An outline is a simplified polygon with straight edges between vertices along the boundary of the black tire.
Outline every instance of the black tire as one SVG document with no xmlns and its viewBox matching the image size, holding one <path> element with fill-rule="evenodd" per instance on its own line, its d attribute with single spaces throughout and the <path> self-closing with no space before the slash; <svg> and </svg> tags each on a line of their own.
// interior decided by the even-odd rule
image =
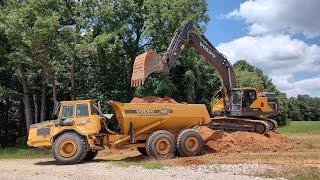
<svg viewBox="0 0 320 180">
<path fill-rule="evenodd" d="M 177 140 L 177 150 L 181 156 L 194 156 L 199 155 L 202 153 L 204 145 L 204 141 L 203 141 L 202 137 L 199 132 L 193 129 L 186 129 L 179 133 Z M 190 147 L 188 146 L 188 142 L 191 142 Z"/>
<path fill-rule="evenodd" d="M 138 147 L 137 149 L 142 155 L 147 156 L 148 155 L 146 149 L 147 148 L 142 147 Z"/>
<path fill-rule="evenodd" d="M 83 160 L 86 161 L 91 161 L 92 160 L 97 156 L 98 152 L 96 149 L 96 151 L 90 150 L 87 152 L 87 154 Z"/>
<path fill-rule="evenodd" d="M 147 154 L 151 157 L 155 159 L 168 159 L 174 157 L 176 149 L 175 141 L 174 136 L 169 132 L 164 130 L 160 130 L 151 134 L 146 143 L 146 148 Z"/>
<path fill-rule="evenodd" d="M 56 138 L 53 144 L 52 150 L 54 158 L 57 163 L 61 165 L 66 165 L 75 164 L 81 162 L 87 154 L 87 144 L 86 139 L 76 133 L 72 132 L 67 132 L 60 135 L 60 136 Z M 69 147 L 70 142 L 74 148 L 75 147 L 74 153 L 72 153 L 66 154 L 65 152 L 69 151 L 67 150 L 63 150 L 64 148 L 62 147 L 66 146 L 66 142 Z"/>
</svg>

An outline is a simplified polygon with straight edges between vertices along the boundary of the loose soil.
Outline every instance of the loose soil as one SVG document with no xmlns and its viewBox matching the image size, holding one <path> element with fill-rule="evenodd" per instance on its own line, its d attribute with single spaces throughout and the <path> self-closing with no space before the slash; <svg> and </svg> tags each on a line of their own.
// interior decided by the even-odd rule
<svg viewBox="0 0 320 180">
<path fill-rule="evenodd" d="M 147 96 L 147 97 L 140 98 L 136 97 L 133 98 L 130 103 L 171 103 L 176 104 L 179 102 L 177 102 L 172 98 L 168 96 L 163 97 L 163 98 L 151 96 Z"/>
<path fill-rule="evenodd" d="M 249 152 L 255 153 L 264 152 L 275 152 L 288 150 L 294 148 L 294 142 L 276 132 L 269 132 L 268 134 L 264 135 L 252 132 L 246 132 L 240 131 L 232 132 L 228 132 L 217 130 L 212 130 L 205 126 L 199 126 L 198 129 L 202 136 L 204 140 L 205 144 L 205 154 L 219 154 Z M 99 158 L 111 160 L 118 160 L 129 157 L 132 160 L 140 160 L 146 157 L 141 157 L 139 152 L 134 148 L 123 148 L 113 148 L 102 151 L 98 154 Z M 197 164 L 204 164 L 202 160 L 191 158 L 192 159 L 183 159 L 184 165 Z"/>
<path fill-rule="evenodd" d="M 252 132 L 242 132 L 244 131 L 229 132 L 219 131 L 210 129 L 207 127 L 203 126 L 198 128 L 204 139 L 205 143 L 205 150 L 209 153 L 221 153 L 244 152 L 264 152 L 268 151 L 274 152 L 276 151 L 289 149 L 293 148 L 293 143 L 288 139 L 280 134 L 276 132 L 269 132 L 268 134 L 264 135 Z"/>
</svg>

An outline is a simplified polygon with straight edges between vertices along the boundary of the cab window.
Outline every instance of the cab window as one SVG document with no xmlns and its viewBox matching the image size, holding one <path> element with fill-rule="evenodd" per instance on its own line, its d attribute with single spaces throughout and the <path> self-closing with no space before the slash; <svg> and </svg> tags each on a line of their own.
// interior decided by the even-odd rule
<svg viewBox="0 0 320 180">
<path fill-rule="evenodd" d="M 91 114 L 96 115 L 100 114 L 99 113 L 99 112 L 96 105 L 92 103 L 91 104 Z"/>
<path fill-rule="evenodd" d="M 243 107 L 248 107 L 255 101 L 257 97 L 256 96 L 256 91 L 252 90 L 246 90 L 244 91 L 243 102 Z"/>
<path fill-rule="evenodd" d="M 235 104 L 240 104 L 240 99 L 241 101 L 240 97 L 241 99 L 241 95 L 240 91 L 235 91 L 233 92 L 233 96 L 232 103 Z"/>
<path fill-rule="evenodd" d="M 63 118 L 68 118 L 73 117 L 73 105 L 66 105 L 62 107 L 62 111 L 61 116 Z"/>
<path fill-rule="evenodd" d="M 77 104 L 76 107 L 77 108 L 76 112 L 76 116 L 79 117 L 85 117 L 89 115 L 88 112 L 88 104 Z"/>
</svg>

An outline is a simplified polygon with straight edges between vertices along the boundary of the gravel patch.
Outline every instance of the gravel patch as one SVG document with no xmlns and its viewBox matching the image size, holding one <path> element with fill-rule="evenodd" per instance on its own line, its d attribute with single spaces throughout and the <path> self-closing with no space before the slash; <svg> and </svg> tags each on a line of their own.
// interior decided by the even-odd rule
<svg viewBox="0 0 320 180">
<path fill-rule="evenodd" d="M 49 180 L 53 179 L 62 180 L 77 179 L 81 180 L 100 179 L 118 179 L 122 180 L 131 179 L 150 179 L 154 180 L 163 179 L 206 179 L 214 179 L 233 180 L 240 179 L 244 180 L 257 179 L 266 179 L 268 178 L 255 177 L 246 175 L 242 175 L 242 172 L 247 172 L 256 169 L 264 168 L 268 169 L 270 165 L 260 165 L 254 164 L 250 165 L 246 164 L 232 165 L 225 164 L 217 165 L 204 165 L 185 167 L 166 167 L 162 169 L 145 169 L 141 167 L 130 166 L 126 168 L 117 166 L 109 162 L 97 161 L 73 165 L 63 166 L 59 166 L 49 159 L 37 159 L 27 160 L 0 160 L 0 179 L 6 180 L 7 179 L 42 180 L 44 179 Z"/>
</svg>

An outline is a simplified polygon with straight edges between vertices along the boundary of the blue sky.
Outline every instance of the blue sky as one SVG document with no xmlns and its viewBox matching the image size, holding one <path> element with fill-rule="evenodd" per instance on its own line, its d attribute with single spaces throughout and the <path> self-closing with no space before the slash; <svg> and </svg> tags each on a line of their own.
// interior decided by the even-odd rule
<svg viewBox="0 0 320 180">
<path fill-rule="evenodd" d="M 244 2 L 240 0 L 227 0 L 223 1 L 219 0 L 207 0 L 209 12 L 208 12 L 210 19 L 210 20 L 208 24 L 206 33 L 205 33 L 209 40 L 215 44 L 219 44 L 223 42 L 227 42 L 235 39 L 245 35 L 247 30 L 245 25 L 243 21 L 236 20 L 232 19 L 227 19 L 220 17 L 222 16 L 238 8 L 239 8 L 241 2 Z"/>
<path fill-rule="evenodd" d="M 220 51 L 226 55 L 231 62 L 241 59 L 246 59 L 249 63 L 259 67 L 271 78 L 278 88 L 289 96 L 295 96 L 298 94 L 305 94 L 320 97 L 320 17 L 317 12 L 320 7 L 320 1 L 316 0 L 300 1 L 302 0 L 253 0 L 249 1 L 239 0 L 207 0 L 210 20 L 205 33 L 208 38 Z"/>
</svg>

